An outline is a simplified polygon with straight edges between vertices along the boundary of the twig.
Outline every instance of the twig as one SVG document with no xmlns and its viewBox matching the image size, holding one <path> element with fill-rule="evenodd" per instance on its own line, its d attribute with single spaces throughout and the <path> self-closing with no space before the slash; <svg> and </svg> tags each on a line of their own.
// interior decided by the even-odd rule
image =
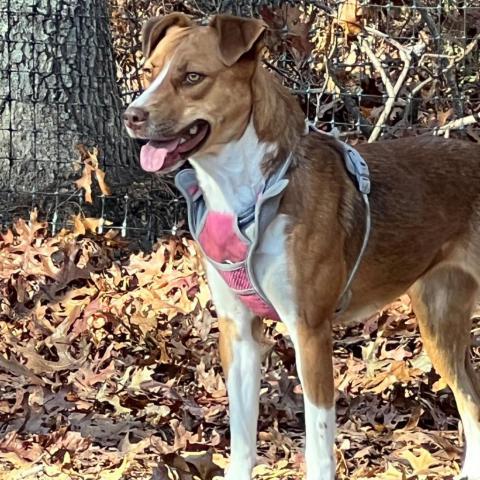
<svg viewBox="0 0 480 480">
<path fill-rule="evenodd" d="M 325 114 L 325 113 L 336 106 L 336 104 L 340 102 L 339 98 L 333 97 L 335 98 L 331 101 L 325 104 L 320 104 L 320 102 L 318 98 L 317 101 L 317 106 L 316 110 L 315 123 L 319 121 Z"/>
<path fill-rule="evenodd" d="M 459 56 L 456 60 L 456 62 L 460 61 L 461 60 L 471 53 L 479 41 L 480 39 L 480 32 L 473 37 L 473 38 L 469 45 L 467 45 L 463 52 Z"/>
<path fill-rule="evenodd" d="M 364 30 L 371 34 L 371 35 L 379 37 L 383 39 L 388 42 L 396 48 L 401 52 L 405 50 L 405 47 L 401 44 L 392 38 L 388 35 L 372 27 L 366 26 L 365 25 Z"/>
<path fill-rule="evenodd" d="M 350 115 L 352 115 L 361 132 L 365 137 L 369 137 L 372 131 L 372 125 L 370 121 L 363 116 L 357 104 L 353 98 L 353 95 L 345 89 L 337 77 L 331 63 L 337 51 L 337 43 L 332 29 L 330 37 L 330 42 L 329 51 L 325 58 L 326 76 L 324 86 L 318 93 L 323 93 L 329 77 L 330 78 L 339 91 L 346 109 Z"/>
<path fill-rule="evenodd" d="M 434 130 L 434 135 L 438 135 L 449 132 L 450 130 L 459 129 L 469 125 L 475 124 L 480 122 L 480 112 L 461 118 L 452 121 L 443 126 L 438 128 Z"/>
<path fill-rule="evenodd" d="M 411 56 L 403 46 L 394 40 L 375 30 L 367 27 L 366 29 L 371 33 L 378 34 L 397 48 L 404 64 L 401 74 L 394 85 L 393 85 L 381 64 L 380 60 L 376 57 L 371 48 L 368 39 L 364 38 L 360 45 L 361 50 L 365 52 L 373 65 L 380 75 L 387 91 L 388 97 L 385 103 L 384 109 L 378 119 L 368 140 L 369 143 L 376 141 L 381 133 L 382 127 L 389 116 L 395 104 L 396 98 L 400 90 L 403 85 L 409 70 L 411 61 Z"/>
<path fill-rule="evenodd" d="M 449 64 L 443 69 L 443 73 L 446 73 L 473 51 L 480 39 L 480 33 L 476 34 L 471 41 L 460 54 L 456 55 L 451 55 L 435 54 L 427 53 L 423 54 L 419 62 L 419 66 L 421 66 L 424 58 L 443 58 L 449 60 Z M 411 95 L 413 96 L 429 83 L 435 79 L 432 77 L 428 77 L 430 78 L 425 79 L 412 90 Z"/>
<path fill-rule="evenodd" d="M 459 98 L 459 91 L 455 76 L 451 70 L 447 66 L 445 58 L 440 58 L 439 66 L 453 95 L 453 104 L 455 113 L 457 117 L 462 117 L 464 112 L 462 103 Z M 431 33 L 436 49 L 440 53 L 442 46 L 441 38 L 436 25 L 426 8 L 420 8 L 419 10 L 421 16 Z M 424 7 L 422 0 L 417 0 L 417 6 Z"/>
<path fill-rule="evenodd" d="M 383 82 L 387 91 L 388 97 L 393 97 L 395 92 L 394 87 L 391 82 L 389 78 L 381 64 L 380 60 L 375 55 L 371 48 L 368 40 L 364 38 L 360 45 L 360 49 L 366 53 L 374 67 L 379 72 Z"/>
</svg>

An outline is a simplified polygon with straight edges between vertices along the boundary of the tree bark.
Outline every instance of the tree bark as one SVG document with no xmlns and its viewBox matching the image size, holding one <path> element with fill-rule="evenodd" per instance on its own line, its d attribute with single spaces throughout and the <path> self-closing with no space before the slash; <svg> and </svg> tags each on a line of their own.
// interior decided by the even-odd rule
<svg viewBox="0 0 480 480">
<path fill-rule="evenodd" d="M 141 173 L 137 166 L 135 146 L 125 133 L 121 119 L 122 107 L 116 79 L 107 5 L 106 0 L 0 0 L 0 69 L 1 73 L 0 100 L 0 189 L 26 193 L 74 191 L 74 180 L 80 176 L 76 145 L 97 146 L 100 152 L 100 165 L 107 173 L 109 183 L 127 183 Z"/>
</svg>

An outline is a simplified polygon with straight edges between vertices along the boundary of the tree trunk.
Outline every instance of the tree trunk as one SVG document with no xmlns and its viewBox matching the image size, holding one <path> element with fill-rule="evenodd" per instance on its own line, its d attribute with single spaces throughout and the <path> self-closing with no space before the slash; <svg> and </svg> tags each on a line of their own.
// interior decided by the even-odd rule
<svg viewBox="0 0 480 480">
<path fill-rule="evenodd" d="M 122 107 L 116 82 L 107 4 L 105 0 L 0 0 L 0 190 L 38 194 L 71 191 L 75 188 L 73 183 L 80 175 L 76 144 L 99 147 L 100 166 L 107 171 L 107 181 L 126 183 L 141 172 L 137 166 L 135 146 L 124 132 L 121 117 Z"/>
</svg>

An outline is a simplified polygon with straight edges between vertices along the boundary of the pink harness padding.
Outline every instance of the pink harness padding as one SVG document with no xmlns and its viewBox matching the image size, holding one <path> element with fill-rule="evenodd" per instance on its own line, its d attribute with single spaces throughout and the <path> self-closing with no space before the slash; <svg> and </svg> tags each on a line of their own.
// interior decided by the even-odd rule
<svg viewBox="0 0 480 480">
<path fill-rule="evenodd" d="M 228 271 L 230 270 L 222 271 L 220 272 L 223 278 L 230 288 L 237 291 L 243 291 L 252 288 L 252 285 L 249 278 L 247 269 L 245 265 L 244 265 L 234 270 Z"/>
<path fill-rule="evenodd" d="M 208 212 L 203 228 L 198 237 L 199 242 L 207 256 L 215 261 L 220 263 L 231 262 L 241 262 L 246 259 L 248 252 L 248 243 L 244 240 L 240 238 L 234 228 L 235 219 L 232 215 L 218 212 Z"/>
<path fill-rule="evenodd" d="M 177 174 L 175 182 L 187 201 L 189 227 L 193 237 L 199 242 L 206 256 L 222 277 L 232 291 L 253 314 L 278 320 L 279 316 L 262 291 L 256 276 L 253 261 L 258 242 L 266 227 L 270 223 L 277 213 L 284 190 L 288 184 L 287 173 L 292 161 L 291 153 L 278 171 L 266 179 L 264 187 L 255 204 L 238 218 L 232 215 L 208 210 L 201 191 L 194 171 L 190 169 L 181 171 Z M 346 295 L 350 292 L 349 288 L 367 244 L 370 230 L 370 213 L 367 195 L 370 191 L 370 178 L 367 164 L 355 149 L 341 142 L 346 169 L 356 180 L 357 187 L 361 193 L 365 203 L 366 219 L 364 240 L 355 265 L 351 272 L 341 297 L 341 303 Z M 241 233 L 240 228 L 246 230 L 252 223 L 255 228 L 251 230 L 252 238 L 248 239 Z"/>
<path fill-rule="evenodd" d="M 281 320 L 275 309 L 270 305 L 266 303 L 260 295 L 256 292 L 250 294 L 238 295 L 238 297 L 247 308 L 256 315 L 260 317 L 278 321 Z"/>
<path fill-rule="evenodd" d="M 224 264 L 229 263 L 242 263 L 235 269 L 217 269 L 226 283 L 235 293 L 245 306 L 256 315 L 278 320 L 278 314 L 260 295 L 253 286 L 246 264 L 249 248 L 249 244 L 240 234 L 235 224 L 236 218 L 228 214 L 217 212 L 208 212 L 201 230 L 198 236 L 198 240 L 206 256 L 218 263 Z"/>
<path fill-rule="evenodd" d="M 279 316 L 263 292 L 255 274 L 254 255 L 260 237 L 267 226 L 277 213 L 282 194 L 288 183 L 285 174 L 291 162 L 291 156 L 289 156 L 280 170 L 274 175 L 269 178 L 255 204 L 239 216 L 208 209 L 198 182 L 195 172 L 191 169 L 182 170 L 176 176 L 175 183 L 184 196 L 187 202 L 188 218 L 190 230 L 194 239 L 198 241 L 206 258 L 218 272 L 232 292 L 254 315 L 279 320 Z M 248 238 L 243 234 L 248 228 L 250 233 Z"/>
</svg>

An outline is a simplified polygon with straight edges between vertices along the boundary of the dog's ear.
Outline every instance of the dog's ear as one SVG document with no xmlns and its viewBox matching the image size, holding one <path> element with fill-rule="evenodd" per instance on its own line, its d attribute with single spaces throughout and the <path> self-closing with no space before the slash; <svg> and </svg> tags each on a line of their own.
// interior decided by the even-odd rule
<svg viewBox="0 0 480 480">
<path fill-rule="evenodd" d="M 256 55 L 260 49 L 261 40 L 266 29 L 267 25 L 261 20 L 224 15 L 215 15 L 209 24 L 217 31 L 219 39 L 219 49 L 222 62 L 227 66 L 231 66 L 247 53 L 252 53 Z"/>
<path fill-rule="evenodd" d="M 188 16 L 182 13 L 175 12 L 164 16 L 153 17 L 146 22 L 142 31 L 142 49 L 145 60 L 147 59 L 164 36 L 169 28 L 173 26 L 184 27 L 188 27 L 194 24 Z"/>
</svg>

